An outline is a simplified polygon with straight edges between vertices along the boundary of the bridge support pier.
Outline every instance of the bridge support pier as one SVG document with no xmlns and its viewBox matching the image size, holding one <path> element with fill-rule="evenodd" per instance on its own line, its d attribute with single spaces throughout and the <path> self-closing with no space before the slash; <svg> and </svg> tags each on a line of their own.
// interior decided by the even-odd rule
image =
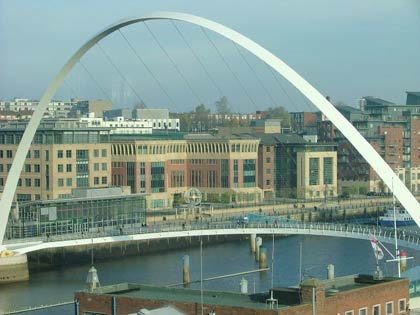
<svg viewBox="0 0 420 315">
<path fill-rule="evenodd" d="M 0 284 L 4 284 L 9 283 L 25 281 L 29 280 L 29 274 L 28 263 L 26 254 L 20 254 L 16 255 L 4 257 L 0 257 Z"/>
</svg>

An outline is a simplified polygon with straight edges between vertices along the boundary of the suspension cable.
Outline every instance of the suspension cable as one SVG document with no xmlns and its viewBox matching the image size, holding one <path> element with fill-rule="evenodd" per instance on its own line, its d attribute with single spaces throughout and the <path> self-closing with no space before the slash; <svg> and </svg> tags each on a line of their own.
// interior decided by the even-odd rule
<svg viewBox="0 0 420 315">
<path fill-rule="evenodd" d="M 239 79 L 238 77 L 228 63 L 221 53 L 220 51 L 215 44 L 208 35 L 206 31 L 203 27 L 200 27 L 205 36 L 211 44 L 220 58 L 228 69 L 232 75 L 236 80 L 238 84 L 243 91 L 244 93 L 250 101 L 254 106 L 256 109 L 257 105 L 256 104 L 250 95 L 247 90 Z"/>
<path fill-rule="evenodd" d="M 96 43 L 96 44 L 102 52 L 107 59 L 118 73 L 124 81 L 129 87 L 135 95 L 140 103 L 144 103 L 143 99 L 140 97 L 133 87 L 125 77 L 119 69 L 115 64 L 110 57 L 101 46 L 99 43 Z"/>
<path fill-rule="evenodd" d="M 149 32 L 157 44 L 161 49 L 164 53 L 174 68 L 178 73 L 179 77 L 180 76 L 187 86 L 192 94 L 200 104 L 204 104 L 199 96 L 194 90 L 186 78 L 180 70 L 179 68 L 162 45 L 158 39 L 149 27 L 146 22 L 143 22 Z"/>
<path fill-rule="evenodd" d="M 98 88 L 99 88 L 104 95 L 106 99 L 111 100 L 111 99 L 104 89 L 101 87 L 99 83 L 92 74 L 83 63 L 79 59 L 79 63 Z"/>
<path fill-rule="evenodd" d="M 178 107 L 173 99 L 169 94 L 165 88 L 164 88 L 162 83 L 160 82 L 156 76 L 147 65 L 144 61 L 130 42 L 127 38 L 122 32 L 120 28 L 118 31 L 131 49 L 137 58 L 139 60 L 150 75 L 155 81 L 159 87 L 163 92 L 166 96 L 172 105 L 176 108 L 178 108 Z"/>
<path fill-rule="evenodd" d="M 170 22 L 182 39 L 196 60 L 200 65 L 206 74 L 209 79 L 217 90 L 221 96 L 225 95 L 220 87 L 216 82 L 212 76 L 210 74 L 208 70 L 195 52 L 192 47 L 188 42 L 183 34 L 180 30 L 172 20 L 170 20 Z"/>
<path fill-rule="evenodd" d="M 268 90 L 255 70 L 247 60 L 244 55 L 240 49 L 237 44 L 232 42 L 238 53 L 241 57 L 242 59 L 248 67 L 253 74 L 256 79 L 269 98 L 270 98 L 274 106 L 276 105 L 276 102 L 274 98 L 270 92 Z"/>
</svg>

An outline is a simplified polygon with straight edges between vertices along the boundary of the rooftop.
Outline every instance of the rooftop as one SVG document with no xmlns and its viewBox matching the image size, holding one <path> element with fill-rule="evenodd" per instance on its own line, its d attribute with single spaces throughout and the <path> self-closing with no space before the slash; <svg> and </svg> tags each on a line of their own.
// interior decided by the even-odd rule
<svg viewBox="0 0 420 315">
<path fill-rule="evenodd" d="M 164 287 L 160 287 L 148 285 L 123 283 L 115 285 L 106 286 L 95 289 L 92 293 L 99 294 L 156 300 L 168 302 L 178 302 L 201 303 L 201 294 L 199 290 L 184 288 Z M 305 280 L 300 287 L 310 287 L 325 288 L 325 295 L 326 297 L 338 294 L 342 292 L 361 289 L 388 283 L 395 281 L 407 281 L 404 279 L 389 277 L 385 277 L 381 280 L 374 280 L 372 276 L 368 275 L 348 275 L 350 276 L 341 277 L 330 280 L 320 280 L 313 278 Z M 204 303 L 214 305 L 260 309 L 267 309 L 266 301 L 269 297 L 269 293 L 245 294 L 220 291 L 203 291 L 203 297 Z M 300 304 L 300 292 L 299 287 L 293 287 L 291 288 L 273 288 L 274 297 L 279 301 L 279 308 Z"/>
</svg>

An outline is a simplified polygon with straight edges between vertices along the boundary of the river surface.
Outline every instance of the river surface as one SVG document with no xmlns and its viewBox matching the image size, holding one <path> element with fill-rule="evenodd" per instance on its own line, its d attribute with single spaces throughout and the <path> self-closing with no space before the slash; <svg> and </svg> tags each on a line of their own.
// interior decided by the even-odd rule
<svg viewBox="0 0 420 315">
<path fill-rule="evenodd" d="M 299 283 L 300 242 L 302 246 L 302 274 L 304 278 L 312 276 L 325 279 L 327 275 L 326 266 L 331 263 L 335 265 L 335 275 L 340 276 L 359 273 L 372 274 L 376 267 L 376 264 L 371 245 L 368 241 L 340 238 L 309 236 L 291 236 L 284 238 L 276 238 L 274 244 L 274 286 L 289 286 Z M 200 280 L 200 247 L 137 256 L 116 258 L 108 261 L 95 263 L 102 286 L 106 285 L 126 282 L 159 285 L 168 285 L 182 282 L 182 257 L 186 254 L 190 255 L 191 281 Z M 85 288 L 85 281 L 90 265 L 83 265 L 42 272 L 32 273 L 28 282 L 0 286 L 0 312 L 72 300 L 74 292 Z M 203 246 L 203 279 L 207 278 L 256 269 L 260 268 L 252 255 L 248 240 Z M 248 289 L 249 293 L 267 291 L 271 286 L 271 271 L 261 273 L 249 274 L 244 276 L 248 281 Z M 204 282 L 204 289 L 239 292 L 242 275 L 223 279 Z M 380 263 L 385 275 L 395 275 L 397 272 L 396 263 L 385 263 L 386 257 Z M 66 311 L 57 311 L 29 312 L 23 314 L 73 314 L 73 307 L 69 306 Z M 267 248 L 269 268 L 271 265 L 272 237 L 265 237 L 262 242 Z M 415 259 L 408 260 L 408 268 L 420 264 L 420 253 L 407 251 Z M 191 287 L 199 289 L 199 284 L 192 284 Z M 392 251 L 392 246 L 386 246 Z"/>
</svg>

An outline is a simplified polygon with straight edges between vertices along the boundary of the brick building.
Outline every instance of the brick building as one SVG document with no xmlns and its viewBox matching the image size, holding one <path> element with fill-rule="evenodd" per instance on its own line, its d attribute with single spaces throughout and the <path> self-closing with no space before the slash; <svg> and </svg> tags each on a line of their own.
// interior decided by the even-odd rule
<svg viewBox="0 0 420 315">
<path fill-rule="evenodd" d="M 116 186 L 130 186 L 132 193 L 152 193 L 149 197 L 149 208 L 156 208 L 172 207 L 175 202 L 182 201 L 182 197 L 185 191 L 192 187 L 199 189 L 203 193 L 204 201 L 247 202 L 256 202 L 261 200 L 262 196 L 261 190 L 257 185 L 258 169 L 257 171 L 258 147 L 259 139 L 247 136 L 217 137 L 207 134 L 185 135 L 176 132 L 175 134 L 149 135 L 112 135 L 112 184 Z"/>
<path fill-rule="evenodd" d="M 409 279 L 391 278 L 385 278 L 381 280 L 375 280 L 370 276 L 355 275 L 328 280 L 308 279 L 298 287 L 288 288 L 273 288 L 273 295 L 275 302 L 270 305 L 268 300 L 270 296 L 266 293 L 254 294 L 249 295 L 237 293 L 210 291 L 203 291 L 203 314 L 232 315 L 236 314 L 251 315 L 305 315 L 312 314 L 335 315 L 355 315 L 408 314 L 409 292 Z M 199 290 L 184 289 L 125 284 L 97 288 L 90 292 L 76 292 L 75 297 L 76 314 L 99 314 L 120 315 L 134 313 L 142 309 L 154 309 L 170 305 L 186 314 L 193 315 L 202 314 L 201 295 Z"/>
</svg>

